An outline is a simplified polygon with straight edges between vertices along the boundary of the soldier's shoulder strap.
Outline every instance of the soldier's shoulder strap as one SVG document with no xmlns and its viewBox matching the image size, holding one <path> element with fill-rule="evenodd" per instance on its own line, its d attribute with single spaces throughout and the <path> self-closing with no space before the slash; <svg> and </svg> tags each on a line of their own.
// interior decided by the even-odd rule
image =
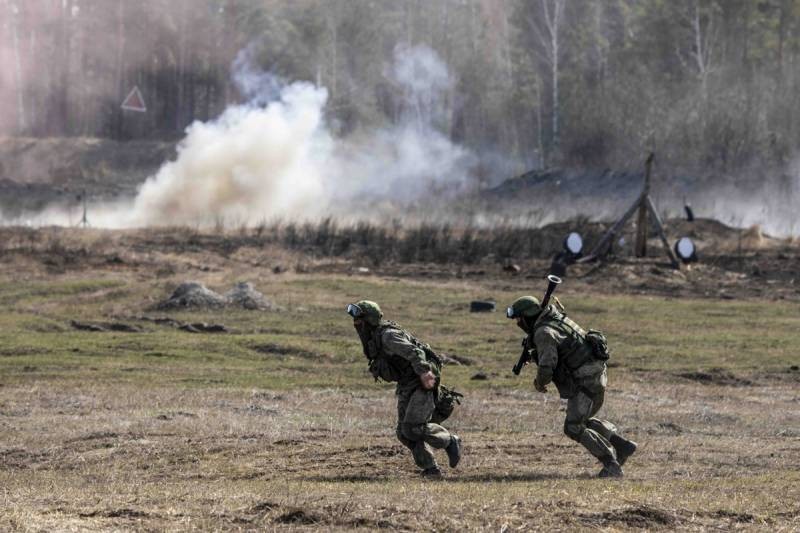
<svg viewBox="0 0 800 533">
<path fill-rule="evenodd" d="M 585 337 L 585 332 L 580 326 L 567 316 L 561 313 L 556 312 L 548 315 L 537 321 L 534 327 L 534 332 L 543 327 L 549 327 L 566 335 L 574 340 L 583 340 Z"/>
<path fill-rule="evenodd" d="M 410 332 L 404 329 L 396 323 L 391 322 L 392 326 L 402 331 L 406 335 L 407 335 L 412 344 L 424 352 L 427 360 L 435 364 L 439 368 L 443 367 L 443 362 L 436 352 L 432 349 L 430 345 L 421 341 Z"/>
<path fill-rule="evenodd" d="M 432 362 L 440 368 L 443 363 L 441 359 L 430 346 L 430 345 L 419 340 L 410 332 L 395 322 L 391 321 L 382 321 L 377 329 L 377 337 L 380 339 L 385 332 L 392 329 L 396 330 L 407 336 L 412 344 L 424 352 L 427 360 Z"/>
</svg>

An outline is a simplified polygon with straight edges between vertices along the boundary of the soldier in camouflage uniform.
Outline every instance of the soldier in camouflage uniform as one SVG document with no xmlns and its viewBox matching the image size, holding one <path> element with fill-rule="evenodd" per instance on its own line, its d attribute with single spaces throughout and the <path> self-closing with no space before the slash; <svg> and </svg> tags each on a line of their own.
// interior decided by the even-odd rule
<svg viewBox="0 0 800 533">
<path fill-rule="evenodd" d="M 347 311 L 352 317 L 366 356 L 369 362 L 369 370 L 375 378 L 397 383 L 396 390 L 398 416 L 396 434 L 401 443 L 411 450 L 415 462 L 422 470 L 423 477 L 439 478 L 443 475 L 430 448 L 446 450 L 451 468 L 455 468 L 461 458 L 461 440 L 442 426 L 434 422 L 437 396 L 440 378 L 440 361 L 427 345 L 421 343 L 395 323 L 382 320 L 383 315 L 378 305 L 374 302 L 363 300 L 347 306 Z"/>
<path fill-rule="evenodd" d="M 607 382 L 606 361 L 597 355 L 591 343 L 587 341 L 587 332 L 567 316 L 559 301 L 543 310 L 538 299 L 531 296 L 525 296 L 516 300 L 507 311 L 508 318 L 516 319 L 518 325 L 527 335 L 524 344 L 539 367 L 533 384 L 536 390 L 543 393 L 547 392 L 546 385 L 552 381 L 556 386 L 561 397 L 568 400 L 564 428 L 565 435 L 582 445 L 604 465 L 598 477 L 622 477 L 623 472 L 621 467 L 637 448 L 635 443 L 620 436 L 614 424 L 595 416 L 603 404 Z"/>
</svg>

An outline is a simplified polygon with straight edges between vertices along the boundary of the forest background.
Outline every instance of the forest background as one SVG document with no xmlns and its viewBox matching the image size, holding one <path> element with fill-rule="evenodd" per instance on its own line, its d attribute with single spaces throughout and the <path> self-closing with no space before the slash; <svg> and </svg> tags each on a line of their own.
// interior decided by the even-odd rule
<svg viewBox="0 0 800 533">
<path fill-rule="evenodd" d="M 531 169 L 556 166 L 621 167 L 639 164 L 643 150 L 657 150 L 661 161 L 680 171 L 707 174 L 746 174 L 748 169 L 785 169 L 799 143 L 800 79 L 800 0 L 221 0 L 0 0 L 0 113 L 0 136 L 84 136 L 118 139 L 180 139 L 189 123 L 217 118 L 231 103 L 243 101 L 231 78 L 232 65 L 239 52 L 252 43 L 260 66 L 288 81 L 308 80 L 329 90 L 326 119 L 335 133 L 343 136 L 396 121 L 411 110 L 425 113 L 425 92 L 398 87 L 385 72 L 398 51 L 426 45 L 447 65 L 452 80 L 435 118 L 437 129 L 480 156 L 484 166 L 503 159 L 510 175 Z M 141 115 L 122 112 L 119 105 L 134 85 L 140 87 L 150 111 Z"/>
</svg>

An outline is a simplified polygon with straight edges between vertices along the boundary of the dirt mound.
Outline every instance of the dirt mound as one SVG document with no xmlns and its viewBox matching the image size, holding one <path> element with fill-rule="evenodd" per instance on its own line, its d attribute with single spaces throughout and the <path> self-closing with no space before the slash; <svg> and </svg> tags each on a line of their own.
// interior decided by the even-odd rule
<svg viewBox="0 0 800 533">
<path fill-rule="evenodd" d="M 568 194 L 592 197 L 604 197 L 613 195 L 617 198 L 621 195 L 635 197 L 643 182 L 643 172 L 619 172 L 610 170 L 548 169 L 546 170 L 534 170 L 507 180 L 484 193 L 488 196 L 501 198 L 506 200 L 513 199 L 519 200 L 521 196 Z"/>
<path fill-rule="evenodd" d="M 644 505 L 598 513 L 582 513 L 578 515 L 584 523 L 595 525 L 611 526 L 618 523 L 630 528 L 652 528 L 662 526 L 670 526 L 674 525 L 679 521 L 677 516 L 673 513 Z"/>
<path fill-rule="evenodd" d="M 286 512 L 275 518 L 275 522 L 283 524 L 301 524 L 305 525 L 318 524 L 322 522 L 322 517 L 312 512 L 309 512 L 302 509 L 293 509 L 293 510 Z"/>
<path fill-rule="evenodd" d="M 285 356 L 297 356 L 307 358 L 311 358 L 328 357 L 326 355 L 300 348 L 272 343 L 267 343 L 254 346 L 251 348 L 255 351 L 263 354 L 282 357 Z"/>
<path fill-rule="evenodd" d="M 151 516 L 149 513 L 131 508 L 123 508 L 121 509 L 97 510 L 78 513 L 78 516 L 85 518 L 101 517 L 110 518 L 126 518 L 139 519 Z"/>
<path fill-rule="evenodd" d="M 713 368 L 706 372 L 701 371 L 678 373 L 677 376 L 704 384 L 713 384 L 731 386 L 750 386 L 754 384 L 751 380 L 739 377 L 735 375 L 731 372 L 720 368 Z"/>
<path fill-rule="evenodd" d="M 739 513 L 727 510 L 722 509 L 709 514 L 710 517 L 717 518 L 727 519 L 733 522 L 746 523 L 751 523 L 755 521 L 756 517 L 749 513 Z"/>
<path fill-rule="evenodd" d="M 756 225 L 746 228 L 734 228 L 714 219 L 698 218 L 691 222 L 681 219 L 671 219 L 667 221 L 667 235 L 690 237 L 695 243 L 700 254 L 717 253 L 740 253 L 746 251 L 755 251 L 785 246 L 791 242 L 790 240 L 777 238 L 765 234 L 760 226 Z"/>
<path fill-rule="evenodd" d="M 268 310 L 277 308 L 263 294 L 256 290 L 251 282 L 239 282 L 229 291 L 222 295 L 207 288 L 201 283 L 191 281 L 182 283 L 177 287 L 169 298 L 156 306 L 157 310 L 196 309 L 222 308 L 227 306 L 238 307 L 250 310 Z"/>
<path fill-rule="evenodd" d="M 644 184 L 644 163 L 632 162 L 634 170 L 591 168 L 554 168 L 530 171 L 507 180 L 494 187 L 477 193 L 477 201 L 488 207 L 500 204 L 506 216 L 512 211 L 514 215 L 550 222 L 581 216 L 593 220 L 617 218 L 636 200 Z M 673 169 L 656 166 L 651 182 L 650 193 L 661 213 L 690 218 L 694 215 L 723 219 L 746 227 L 756 224 L 764 224 L 772 233 L 789 234 L 797 231 L 793 224 L 798 191 L 795 177 L 784 173 L 754 179 L 733 173 L 710 174 L 696 168 L 697 174 L 674 173 Z M 757 214 L 756 207 L 766 206 Z"/>
<path fill-rule="evenodd" d="M 106 199 L 135 194 L 137 186 L 149 176 L 155 173 L 164 161 L 174 158 L 176 145 L 170 142 L 142 141 L 119 142 L 105 139 L 87 138 L 56 138 L 42 139 L 5 137 L 0 140 L 0 209 L 6 217 L 18 216 L 21 212 L 38 210 L 50 203 L 71 204 L 76 202 L 76 195 L 86 190 L 91 199 Z"/>
<path fill-rule="evenodd" d="M 226 292 L 224 296 L 229 305 L 233 305 L 252 310 L 267 310 L 273 308 L 273 304 L 249 282 L 238 282 L 231 291 Z"/>
<path fill-rule="evenodd" d="M 69 323 L 74 329 L 86 331 L 101 332 L 111 331 L 116 332 L 138 333 L 143 332 L 141 328 L 137 326 L 122 323 L 114 322 L 96 323 L 80 322 L 73 320 Z"/>
<path fill-rule="evenodd" d="M 225 306 L 227 302 L 225 297 L 207 288 L 203 285 L 197 282 L 184 282 L 179 285 L 168 299 L 158 304 L 156 309 L 163 310 L 168 310 L 192 308 L 206 309 L 207 308 L 220 308 Z"/>
</svg>

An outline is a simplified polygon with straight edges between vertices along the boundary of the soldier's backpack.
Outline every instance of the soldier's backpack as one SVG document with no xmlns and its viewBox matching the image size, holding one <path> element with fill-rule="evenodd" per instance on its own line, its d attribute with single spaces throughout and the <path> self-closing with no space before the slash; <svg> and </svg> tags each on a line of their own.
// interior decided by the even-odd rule
<svg viewBox="0 0 800 533">
<path fill-rule="evenodd" d="M 409 336 L 412 343 L 419 348 L 422 349 L 426 356 L 426 360 L 434 364 L 440 372 L 443 365 L 443 361 L 427 343 L 424 343 L 415 338 L 414 336 L 409 333 Z"/>
<path fill-rule="evenodd" d="M 587 331 L 585 336 L 586 340 L 592 348 L 594 357 L 598 360 L 607 361 L 610 357 L 610 353 L 606 336 L 600 331 L 591 329 Z"/>
<path fill-rule="evenodd" d="M 459 393 L 454 390 L 449 389 L 441 385 L 437 386 L 437 395 L 435 399 L 435 407 L 434 412 L 431 418 L 431 422 L 438 424 L 449 418 L 454 410 L 456 405 L 460 405 L 463 394 Z"/>
<path fill-rule="evenodd" d="M 434 365 L 434 373 L 438 376 L 441 372 L 443 361 L 432 349 L 429 345 L 420 341 L 412 334 L 397 324 L 393 322 L 386 321 L 378 328 L 369 343 L 367 351 L 368 353 L 368 367 L 370 372 L 376 381 L 380 379 L 389 382 L 396 382 L 403 378 L 403 369 L 396 366 L 390 358 L 382 356 L 381 349 L 381 335 L 388 329 L 396 329 L 405 333 L 412 344 L 422 350 L 425 354 L 426 360 Z"/>
<path fill-rule="evenodd" d="M 541 322 L 537 322 L 536 327 L 548 326 L 559 331 L 570 339 L 572 344 L 570 350 L 574 350 L 585 340 L 590 346 L 592 351 L 592 355 L 595 360 L 607 361 L 610 357 L 610 353 L 606 336 L 599 330 L 590 329 L 584 332 L 581 328 L 564 313 L 563 306 L 559 303 L 561 311 L 561 316 L 560 320 L 544 320 Z"/>
<path fill-rule="evenodd" d="M 377 356 L 374 358 L 368 360 L 368 367 L 369 371 L 377 382 L 380 379 L 389 382 L 394 382 L 399 381 L 402 377 L 402 375 L 385 357 Z"/>
</svg>

